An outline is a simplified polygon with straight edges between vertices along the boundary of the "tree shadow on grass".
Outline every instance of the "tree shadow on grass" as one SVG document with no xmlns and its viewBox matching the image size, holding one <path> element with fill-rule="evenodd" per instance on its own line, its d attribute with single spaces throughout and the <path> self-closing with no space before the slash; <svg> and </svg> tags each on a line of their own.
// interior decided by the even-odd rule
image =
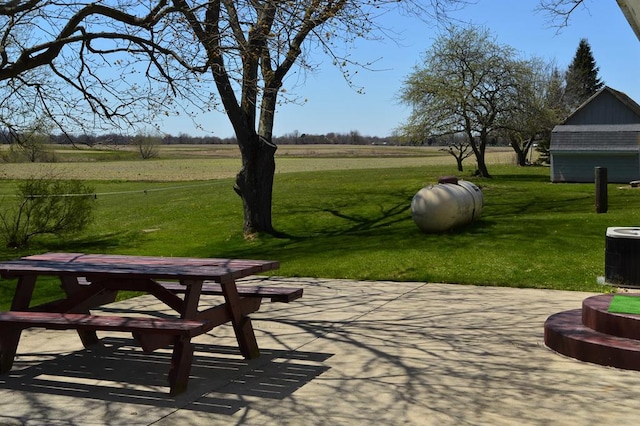
<svg viewBox="0 0 640 426">
<path fill-rule="evenodd" d="M 410 212 L 412 195 L 401 193 L 395 197 L 397 201 L 393 203 L 379 203 L 375 213 L 359 212 L 349 203 L 337 204 L 322 206 L 307 211 L 311 214 L 325 213 L 336 219 L 329 222 L 332 224 L 319 228 L 305 228 L 306 233 L 292 233 L 285 230 L 279 230 L 274 236 L 278 238 L 300 241 L 315 238 L 375 234 L 382 230 L 386 230 L 395 225 L 411 220 Z"/>
<path fill-rule="evenodd" d="M 331 208 L 325 208 L 320 211 L 328 213 L 335 217 L 346 221 L 349 225 L 345 229 L 332 231 L 325 229 L 324 236 L 357 234 L 374 231 L 387 228 L 395 224 L 403 222 L 407 220 L 407 213 L 411 208 L 410 203 L 405 202 L 387 207 L 380 206 L 379 214 L 373 217 L 356 214 L 343 213 L 339 209 Z"/>
<path fill-rule="evenodd" d="M 536 174 L 525 173 L 521 174 L 501 174 L 492 178 L 497 181 L 501 181 L 503 180 L 511 182 L 517 181 L 520 182 L 526 182 L 530 183 L 532 182 L 551 183 L 549 175 L 542 175 Z M 479 182 L 482 183 L 482 181 Z"/>
<path fill-rule="evenodd" d="M 589 212 L 593 211 L 593 196 L 586 194 L 586 195 L 560 199 L 553 199 L 551 200 L 546 197 L 538 196 L 533 196 L 522 202 L 506 202 L 498 200 L 493 200 L 485 215 L 491 217 L 498 217 L 519 214 L 527 214 L 531 215 L 544 213 L 577 212 L 581 209 L 585 212 Z"/>
<path fill-rule="evenodd" d="M 41 247 L 47 251 L 68 251 L 72 249 L 79 252 L 109 252 L 124 247 L 129 246 L 144 238 L 144 232 L 125 230 L 124 231 L 98 235 L 87 235 L 79 238 L 75 238 L 71 241 L 63 239 L 48 240 L 32 247 L 36 250 Z"/>
</svg>

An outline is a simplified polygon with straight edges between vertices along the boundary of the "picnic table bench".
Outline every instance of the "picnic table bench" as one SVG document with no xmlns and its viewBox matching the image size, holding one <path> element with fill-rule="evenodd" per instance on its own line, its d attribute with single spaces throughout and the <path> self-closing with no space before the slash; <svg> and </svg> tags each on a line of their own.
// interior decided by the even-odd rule
<svg viewBox="0 0 640 426">
<path fill-rule="evenodd" d="M 267 287 L 261 286 L 244 286 L 236 286 L 238 293 L 240 297 L 267 298 L 272 302 L 288 303 L 302 297 L 303 289 L 299 288 Z M 202 286 L 201 295 L 223 295 L 222 286 L 217 283 L 205 281 Z M 178 282 L 162 281 L 157 281 L 158 284 L 169 291 L 180 294 L 184 294 L 187 288 Z M 79 278 L 77 282 L 81 285 L 90 285 L 90 282 L 83 278 Z"/>
<path fill-rule="evenodd" d="M 280 265 L 274 261 L 220 259 L 176 258 L 68 253 L 47 253 L 0 263 L 0 276 L 7 279 L 17 279 L 16 289 L 10 311 L 0 313 L 0 374 L 8 372 L 13 365 L 22 329 L 36 327 L 54 329 L 73 329 L 77 331 L 84 346 L 88 347 L 99 342 L 95 331 L 130 331 L 146 353 L 172 344 L 173 351 L 169 376 L 170 394 L 175 395 L 186 389 L 193 356 L 192 338 L 228 322 L 232 323 L 241 354 L 250 359 L 260 355 L 249 314 L 258 310 L 264 297 L 276 302 L 288 303 L 302 297 L 302 289 L 258 286 L 236 286 L 237 279 L 261 272 L 275 269 Z M 176 317 L 109 316 L 92 314 L 90 310 L 115 300 L 117 292 L 122 290 L 142 291 L 153 295 L 176 312 Z M 38 276 L 58 276 L 66 296 L 58 300 L 36 306 L 29 306 Z M 202 294 L 224 296 L 224 303 L 201 310 L 198 305 Z"/>
</svg>

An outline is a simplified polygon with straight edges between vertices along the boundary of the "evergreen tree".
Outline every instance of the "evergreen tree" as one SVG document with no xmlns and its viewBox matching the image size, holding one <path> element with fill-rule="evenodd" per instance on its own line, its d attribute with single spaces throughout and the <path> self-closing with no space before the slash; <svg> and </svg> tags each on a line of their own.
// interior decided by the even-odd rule
<svg viewBox="0 0 640 426">
<path fill-rule="evenodd" d="M 599 67 L 597 67 L 589 43 L 585 38 L 581 39 L 574 58 L 569 66 L 565 76 L 566 82 L 566 99 L 567 105 L 571 111 L 579 106 L 604 86 L 603 82 L 598 75 Z"/>
</svg>

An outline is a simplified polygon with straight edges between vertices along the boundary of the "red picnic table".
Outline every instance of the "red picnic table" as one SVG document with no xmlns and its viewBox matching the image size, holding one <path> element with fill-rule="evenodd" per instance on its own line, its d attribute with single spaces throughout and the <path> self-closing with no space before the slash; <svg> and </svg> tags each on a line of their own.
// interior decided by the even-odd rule
<svg viewBox="0 0 640 426">
<path fill-rule="evenodd" d="M 232 323 L 241 354 L 250 360 L 260 355 L 249 314 L 258 310 L 263 297 L 278 302 L 289 302 L 302 296 L 302 288 L 291 288 L 235 285 L 237 279 L 262 272 L 277 269 L 280 264 L 276 261 L 200 258 L 160 257 L 70 253 L 46 253 L 0 263 L 0 276 L 6 279 L 18 279 L 10 311 L 0 313 L 0 374 L 8 372 L 13 365 L 22 329 L 34 327 L 77 330 L 84 346 L 88 347 L 98 342 L 96 331 L 130 331 L 146 353 L 172 344 L 173 351 L 169 375 L 170 394 L 175 395 L 186 389 L 193 356 L 192 337 L 205 333 L 222 324 Z M 130 317 L 94 315 L 89 310 L 114 301 L 119 290 L 146 292 L 153 295 L 176 312 L 175 318 L 134 316 Z M 36 306 L 30 306 L 33 292 L 38 276 L 54 276 L 59 278 L 66 297 L 56 301 Z M 225 301 L 219 305 L 200 310 L 199 303 L 201 294 L 223 295 Z"/>
</svg>

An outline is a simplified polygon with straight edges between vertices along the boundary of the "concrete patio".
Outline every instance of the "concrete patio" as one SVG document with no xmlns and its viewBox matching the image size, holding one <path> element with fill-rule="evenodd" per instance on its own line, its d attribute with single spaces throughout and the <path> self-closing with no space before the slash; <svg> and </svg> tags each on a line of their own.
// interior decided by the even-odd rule
<svg viewBox="0 0 640 426">
<path fill-rule="evenodd" d="M 0 425 L 210 425 L 223 424 L 274 425 L 400 425 L 512 425 L 638 424 L 640 373 L 584 363 L 549 351 L 543 344 L 543 323 L 551 313 L 578 308 L 588 293 L 420 283 L 372 282 L 294 278 L 250 278 L 251 283 L 304 287 L 304 297 L 290 304 L 263 302 L 262 308 L 252 316 L 262 354 L 258 360 L 246 361 L 239 354 L 231 328 L 227 325 L 195 339 L 196 353 L 188 391 L 175 398 L 169 397 L 166 380 L 171 352 L 166 350 L 144 355 L 128 334 L 101 333 L 104 347 L 84 350 L 76 334 L 69 331 L 25 330 L 14 367 L 8 375 L 0 376 Z M 163 309 L 154 298 L 145 296 L 106 306 L 103 311 L 114 313 L 133 307 L 143 312 Z"/>
</svg>

